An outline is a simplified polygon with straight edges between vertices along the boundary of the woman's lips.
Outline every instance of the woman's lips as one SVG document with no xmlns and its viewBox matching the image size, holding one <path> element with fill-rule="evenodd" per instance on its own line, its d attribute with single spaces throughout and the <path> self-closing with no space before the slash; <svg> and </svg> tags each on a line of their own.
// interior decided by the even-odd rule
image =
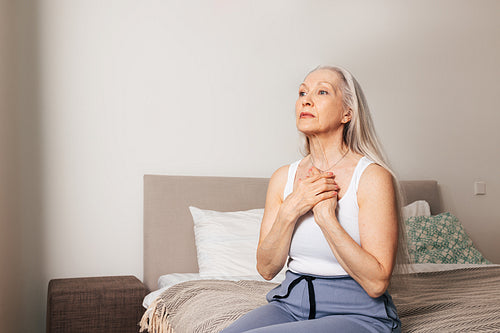
<svg viewBox="0 0 500 333">
<path fill-rule="evenodd" d="M 314 118 L 314 115 L 310 114 L 312 113 L 305 112 L 301 112 L 300 114 L 300 118 Z"/>
</svg>

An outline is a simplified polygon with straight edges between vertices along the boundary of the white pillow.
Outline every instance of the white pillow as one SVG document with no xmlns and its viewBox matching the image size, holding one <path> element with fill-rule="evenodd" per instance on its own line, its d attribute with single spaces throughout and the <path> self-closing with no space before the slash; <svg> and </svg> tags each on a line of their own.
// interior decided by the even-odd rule
<svg viewBox="0 0 500 333">
<path fill-rule="evenodd" d="M 403 207 L 402 206 L 402 211 L 403 219 L 405 220 L 413 216 L 427 216 L 427 217 L 431 216 L 430 207 L 428 203 L 424 200 L 419 200 L 410 204 Z"/>
<path fill-rule="evenodd" d="M 259 238 L 260 226 L 262 220 L 264 209 L 254 209 L 245 211 L 227 212 L 221 212 L 210 210 L 205 210 L 190 206 L 189 208 L 193 217 L 194 225 L 195 238 L 200 276 L 204 277 L 225 275 L 232 276 L 258 275 L 256 268 L 256 252 Z"/>
</svg>

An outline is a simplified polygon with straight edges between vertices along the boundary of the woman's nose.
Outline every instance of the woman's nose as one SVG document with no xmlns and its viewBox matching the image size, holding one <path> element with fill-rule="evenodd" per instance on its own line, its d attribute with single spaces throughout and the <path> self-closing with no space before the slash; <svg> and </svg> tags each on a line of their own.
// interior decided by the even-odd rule
<svg viewBox="0 0 500 333">
<path fill-rule="evenodd" d="M 304 106 L 311 106 L 312 104 L 312 102 L 310 98 L 307 95 L 303 97 L 302 104 Z"/>
</svg>

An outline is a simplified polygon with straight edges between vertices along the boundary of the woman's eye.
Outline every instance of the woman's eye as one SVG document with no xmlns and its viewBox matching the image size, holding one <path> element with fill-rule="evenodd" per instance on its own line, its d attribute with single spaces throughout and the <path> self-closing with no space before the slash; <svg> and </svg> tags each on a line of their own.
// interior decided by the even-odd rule
<svg viewBox="0 0 500 333">
<path fill-rule="evenodd" d="M 299 96 L 305 96 L 306 94 L 306 92 L 304 91 L 299 91 Z"/>
<path fill-rule="evenodd" d="M 329 93 L 325 90 L 320 90 L 319 93 L 321 95 L 325 95 Z"/>
</svg>

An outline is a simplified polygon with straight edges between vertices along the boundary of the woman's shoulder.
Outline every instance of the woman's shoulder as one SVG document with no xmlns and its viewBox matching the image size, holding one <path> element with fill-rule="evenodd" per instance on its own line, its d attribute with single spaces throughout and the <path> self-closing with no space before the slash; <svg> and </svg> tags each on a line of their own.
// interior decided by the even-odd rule
<svg viewBox="0 0 500 333">
<path fill-rule="evenodd" d="M 289 164 L 283 165 L 276 170 L 274 172 L 271 177 L 271 180 L 279 180 L 287 182 L 285 181 L 287 180 L 290 168 L 295 167 L 304 159 L 301 159 Z"/>
<path fill-rule="evenodd" d="M 391 172 L 381 165 L 366 156 L 361 157 L 364 161 L 364 170 L 361 176 L 360 181 L 369 182 L 378 182 L 382 181 L 383 182 L 392 181 L 392 176 Z"/>
<path fill-rule="evenodd" d="M 385 178 L 389 177 L 390 179 L 392 176 L 391 172 L 384 167 L 368 157 L 369 156 L 362 156 L 361 158 L 361 162 L 363 162 L 364 166 L 364 171 L 362 175 L 363 177 L 367 178 L 378 177 Z"/>
<path fill-rule="evenodd" d="M 284 190 L 288 180 L 288 177 L 290 168 L 294 166 L 294 164 L 298 163 L 300 161 L 297 161 L 292 163 L 284 165 L 275 170 L 270 179 L 269 186 L 269 192 L 272 192 L 280 195 L 281 199 L 283 199 L 282 196 Z"/>
<path fill-rule="evenodd" d="M 280 179 L 287 176 L 288 174 L 289 166 L 290 168 L 291 164 L 286 164 L 288 165 L 283 165 L 274 171 L 274 172 L 271 177 L 271 179 Z"/>
<path fill-rule="evenodd" d="M 275 170 L 271 177 L 270 181 L 271 183 L 282 184 L 283 186 L 282 185 L 283 189 L 286 184 L 288 177 L 289 170 L 295 162 L 290 164 L 284 165 Z"/>
<path fill-rule="evenodd" d="M 369 197 L 373 195 L 384 193 L 388 194 L 394 192 L 393 183 L 393 177 L 391 173 L 387 169 L 380 165 L 375 162 L 371 161 L 366 167 L 359 180 L 358 193 L 358 197 Z"/>
</svg>

